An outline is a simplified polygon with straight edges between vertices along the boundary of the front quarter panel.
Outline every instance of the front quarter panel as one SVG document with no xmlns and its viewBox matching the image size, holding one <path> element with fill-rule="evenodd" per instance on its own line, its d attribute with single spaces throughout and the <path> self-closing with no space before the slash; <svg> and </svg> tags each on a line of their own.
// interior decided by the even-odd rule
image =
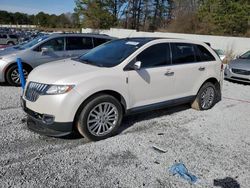
<svg viewBox="0 0 250 188">
<path fill-rule="evenodd" d="M 81 101 L 83 101 L 78 105 L 80 106 L 82 102 L 83 102 L 89 97 L 96 93 L 107 90 L 114 91 L 120 94 L 124 99 L 126 103 L 127 109 L 129 106 L 128 86 L 127 79 L 127 72 L 125 72 L 121 70 L 117 70 L 113 68 L 110 68 L 106 69 L 105 67 L 106 70 L 102 72 L 95 74 L 99 74 L 97 75 L 91 77 L 91 75 L 88 79 L 84 79 L 84 81 L 77 84 L 76 85 L 75 89 L 82 97 Z"/>
</svg>

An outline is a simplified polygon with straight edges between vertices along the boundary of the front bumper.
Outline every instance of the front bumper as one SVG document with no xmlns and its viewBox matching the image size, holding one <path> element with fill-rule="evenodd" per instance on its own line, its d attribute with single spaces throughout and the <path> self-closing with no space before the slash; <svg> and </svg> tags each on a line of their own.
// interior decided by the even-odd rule
<svg viewBox="0 0 250 188">
<path fill-rule="evenodd" d="M 238 81 L 248 83 L 250 83 L 250 76 L 239 74 L 234 73 L 230 70 L 232 69 L 226 68 L 224 71 L 224 78 L 230 80 Z"/>
<path fill-rule="evenodd" d="M 59 137 L 65 136 L 71 134 L 73 131 L 73 122 L 55 122 L 49 123 L 49 124 L 44 122 L 42 116 L 43 118 L 44 114 L 40 114 L 31 110 L 26 107 L 25 102 L 22 98 L 21 100 L 23 110 L 27 113 L 27 127 L 31 130 L 38 133 L 48 136 Z"/>
</svg>

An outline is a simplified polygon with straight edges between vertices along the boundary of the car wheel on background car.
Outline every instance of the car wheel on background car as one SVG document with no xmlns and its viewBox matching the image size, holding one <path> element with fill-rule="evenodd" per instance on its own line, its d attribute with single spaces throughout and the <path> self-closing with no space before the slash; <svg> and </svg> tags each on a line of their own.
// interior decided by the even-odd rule
<svg viewBox="0 0 250 188">
<path fill-rule="evenodd" d="M 121 123 L 123 116 L 123 111 L 122 107 L 120 103 L 117 99 L 112 96 L 104 94 L 100 95 L 97 95 L 89 99 L 85 104 L 78 118 L 77 124 L 77 128 L 79 132 L 81 135 L 89 140 L 96 141 L 104 139 L 109 137 L 115 134 L 117 130 Z"/>
<path fill-rule="evenodd" d="M 15 45 L 14 42 L 11 42 L 11 41 L 6 44 L 10 46 Z"/>
<path fill-rule="evenodd" d="M 6 75 L 6 79 L 9 84 L 13 86 L 20 86 L 21 84 L 20 78 L 18 70 L 18 66 L 16 65 L 15 65 L 11 67 L 7 70 Z M 25 79 L 26 79 L 30 71 L 27 67 L 23 67 L 23 70 Z"/>
<path fill-rule="evenodd" d="M 196 97 L 191 106 L 192 106 L 193 109 L 200 110 L 207 110 L 213 107 L 216 101 L 216 95 L 217 97 L 216 90 L 216 89 L 213 83 L 208 82 L 204 84 L 203 85 L 200 89 Z"/>
</svg>

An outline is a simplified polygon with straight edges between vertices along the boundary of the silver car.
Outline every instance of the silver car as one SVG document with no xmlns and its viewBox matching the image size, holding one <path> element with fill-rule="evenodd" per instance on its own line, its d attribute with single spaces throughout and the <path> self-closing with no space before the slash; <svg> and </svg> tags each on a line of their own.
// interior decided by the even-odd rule
<svg viewBox="0 0 250 188">
<path fill-rule="evenodd" d="M 0 34 L 0 44 L 3 45 L 14 45 L 18 43 L 18 37 L 16 35 L 8 34 Z"/>
<path fill-rule="evenodd" d="M 27 43 L 9 51 L 0 53 L 0 82 L 4 82 L 6 81 L 11 85 L 17 86 L 20 85 L 20 80 L 17 66 L 16 62 L 17 58 L 21 58 L 23 63 L 23 67 L 25 78 L 31 70 L 40 65 L 46 63 L 67 58 L 75 57 L 85 53 L 91 49 L 99 45 L 108 41 L 114 39 L 106 35 L 86 34 L 50 34 L 52 35 L 43 36 L 35 39 Z"/>
<path fill-rule="evenodd" d="M 236 59 L 231 61 L 226 67 L 224 73 L 225 79 L 233 80 L 238 81 L 249 83 L 250 83 L 250 51 L 247 52 L 240 56 Z"/>
</svg>

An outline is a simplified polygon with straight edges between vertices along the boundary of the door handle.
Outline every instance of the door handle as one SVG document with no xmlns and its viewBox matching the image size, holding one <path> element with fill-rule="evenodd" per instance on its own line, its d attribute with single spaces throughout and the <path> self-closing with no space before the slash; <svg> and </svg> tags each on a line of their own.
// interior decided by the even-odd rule
<svg viewBox="0 0 250 188">
<path fill-rule="evenodd" d="M 199 67 L 198 71 L 199 70 L 200 71 L 204 71 L 205 69 L 205 67 Z"/>
<path fill-rule="evenodd" d="M 165 76 L 173 76 L 174 74 L 174 72 L 167 71 L 165 74 Z"/>
</svg>

